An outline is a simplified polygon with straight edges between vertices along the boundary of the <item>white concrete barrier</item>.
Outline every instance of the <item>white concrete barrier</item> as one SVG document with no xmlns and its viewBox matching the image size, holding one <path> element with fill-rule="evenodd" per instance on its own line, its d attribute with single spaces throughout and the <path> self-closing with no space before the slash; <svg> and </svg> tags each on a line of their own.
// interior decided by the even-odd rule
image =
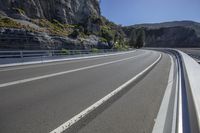
<svg viewBox="0 0 200 133">
<path fill-rule="evenodd" d="M 191 133 L 199 133 L 200 131 L 200 66 L 196 61 L 186 54 L 180 51 L 178 51 L 180 54 L 182 58 L 184 73 L 186 74 L 184 75 L 186 80 L 186 89 L 188 101 L 188 107 L 189 115 L 190 125 Z"/>
</svg>

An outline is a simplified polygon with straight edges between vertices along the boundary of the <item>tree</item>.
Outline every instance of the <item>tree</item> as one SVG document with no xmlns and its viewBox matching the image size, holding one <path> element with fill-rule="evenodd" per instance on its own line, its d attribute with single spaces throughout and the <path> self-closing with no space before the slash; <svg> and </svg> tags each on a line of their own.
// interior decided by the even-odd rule
<svg viewBox="0 0 200 133">
<path fill-rule="evenodd" d="M 136 43 L 137 37 L 135 29 L 134 28 L 131 32 L 129 43 L 130 47 L 136 47 Z"/>
<path fill-rule="evenodd" d="M 142 28 L 138 30 L 137 33 L 137 37 L 136 41 L 135 48 L 140 48 L 144 46 L 145 42 L 145 32 L 143 28 Z"/>
</svg>

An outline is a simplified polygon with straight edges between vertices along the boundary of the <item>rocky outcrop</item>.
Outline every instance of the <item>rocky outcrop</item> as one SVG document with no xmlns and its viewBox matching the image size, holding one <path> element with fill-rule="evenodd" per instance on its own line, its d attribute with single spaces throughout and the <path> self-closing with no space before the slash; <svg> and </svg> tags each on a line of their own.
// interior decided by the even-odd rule
<svg viewBox="0 0 200 133">
<path fill-rule="evenodd" d="M 144 30 L 145 34 L 145 46 L 148 47 L 200 47 L 200 24 L 195 22 L 189 21 L 176 21 L 174 22 L 169 22 L 154 24 L 142 24 L 125 27 L 123 29 L 126 34 L 128 39 L 134 37 L 131 37 L 133 32 L 137 32 L 139 30 Z"/>
<path fill-rule="evenodd" d="M 156 23 L 148 24 L 139 24 L 131 26 L 129 27 L 135 28 L 139 28 L 143 27 L 149 29 L 153 29 L 157 30 L 155 29 L 166 28 L 179 27 L 183 27 L 193 29 L 196 33 L 199 38 L 200 36 L 200 23 L 199 23 L 192 21 L 173 21 L 171 22 Z"/>
<path fill-rule="evenodd" d="M 198 38 L 196 33 L 195 30 L 189 28 L 181 27 L 171 27 L 167 28 L 154 29 L 147 29 L 145 32 L 146 35 L 145 44 L 146 42 L 145 46 L 148 47 L 200 47 L 200 38 Z"/>
<path fill-rule="evenodd" d="M 44 32 L 32 32 L 22 29 L 2 28 L 0 28 L 0 49 L 3 50 L 45 50 L 50 49 L 54 50 L 65 49 L 72 49 L 70 50 L 77 49 L 85 49 L 98 48 L 103 49 L 101 48 L 108 49 L 112 47 L 111 44 L 103 42 L 100 41 L 100 38 L 94 35 L 91 35 L 85 38 L 80 38 L 74 39 L 67 37 L 55 36 L 49 35 Z"/>
<path fill-rule="evenodd" d="M 107 48 L 112 47 L 110 43 L 100 42 L 101 23 L 102 24 L 99 4 L 99 0 L 0 0 L 0 19 L 8 16 L 8 20 L 11 25 L 6 24 L 0 25 L 0 49 L 25 49 L 29 50 L 38 49 L 60 49 L 64 48 L 69 49 L 87 49 L 95 47 L 98 48 Z M 81 32 L 78 34 L 85 34 L 84 37 L 80 37 L 70 38 L 70 36 L 62 34 L 73 31 Z M 71 28 L 70 31 L 63 31 L 67 29 L 65 24 L 76 28 Z M 55 29 L 56 33 L 61 33 L 62 35 L 58 34 L 51 34 Z M 9 27 L 4 27 L 4 25 L 7 26 Z"/>
<path fill-rule="evenodd" d="M 84 21 L 87 21 L 88 17 L 92 16 L 97 18 L 100 17 L 100 9 L 99 5 L 98 0 L 1 0 L 0 3 L 0 11 L 10 17 L 20 19 L 29 19 L 27 18 L 34 19 L 46 19 L 50 21 L 54 19 L 58 20 L 59 22 L 64 23 L 73 24 L 84 23 Z"/>
</svg>

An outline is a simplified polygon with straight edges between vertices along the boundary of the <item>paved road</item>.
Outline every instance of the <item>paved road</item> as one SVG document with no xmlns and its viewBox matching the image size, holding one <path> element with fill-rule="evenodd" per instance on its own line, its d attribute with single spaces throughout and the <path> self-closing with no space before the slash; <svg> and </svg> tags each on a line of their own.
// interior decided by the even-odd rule
<svg viewBox="0 0 200 133">
<path fill-rule="evenodd" d="M 62 62 L 24 66 L 13 67 L 0 69 L 0 132 L 5 133 L 48 133 L 70 119 L 75 115 L 79 113 L 109 93 L 117 88 L 142 71 L 158 59 L 161 53 L 150 51 L 138 51 L 123 54 L 104 57 Z M 99 132 L 121 133 L 123 132 L 150 133 L 154 124 L 154 120 L 157 115 L 167 84 L 170 67 L 170 59 L 168 55 L 163 54 L 161 61 L 155 66 L 155 68 L 136 84 L 129 86 L 129 90 L 119 97 L 109 103 L 108 106 L 102 106 L 93 114 L 77 124 L 74 125 L 70 132 L 90 133 Z"/>
</svg>

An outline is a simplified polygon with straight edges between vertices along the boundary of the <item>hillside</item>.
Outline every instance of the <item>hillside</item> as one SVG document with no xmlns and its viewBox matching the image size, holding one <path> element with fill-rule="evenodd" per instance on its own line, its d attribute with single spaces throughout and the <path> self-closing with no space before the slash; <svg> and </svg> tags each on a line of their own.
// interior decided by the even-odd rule
<svg viewBox="0 0 200 133">
<path fill-rule="evenodd" d="M 99 4 L 99 0 L 0 0 L 0 49 L 64 49 L 80 49 L 103 48 L 115 48 L 114 42 L 119 41 L 122 45 L 124 42 L 123 38 L 124 34 L 120 26 L 114 24 L 103 17 L 101 15 Z M 121 46 L 116 46 L 119 48 Z"/>
<path fill-rule="evenodd" d="M 174 21 L 170 22 L 156 23 L 154 23 L 150 24 L 152 23 L 147 24 L 149 23 L 145 24 L 139 24 L 131 26 L 130 27 L 137 28 L 146 27 L 144 28 L 153 29 L 165 28 L 176 27 L 180 26 L 183 27 L 190 28 L 196 31 L 197 34 L 200 38 L 200 23 L 192 21 Z"/>
<path fill-rule="evenodd" d="M 1 0 L 0 2 L 0 6 L 1 14 L 3 14 L 13 18 L 26 20 L 35 19 L 46 19 L 50 21 L 54 19 L 62 23 L 75 24 L 82 23 L 86 21 L 87 21 L 88 17 L 92 16 L 96 17 L 100 17 L 100 10 L 98 0 Z"/>
<path fill-rule="evenodd" d="M 191 21 L 175 21 L 171 22 L 160 23 L 150 24 L 142 24 L 124 27 L 123 29 L 127 36 L 127 38 L 132 38 L 132 33 L 135 32 L 136 32 L 141 29 L 145 32 L 145 40 L 144 40 L 146 48 L 147 47 L 200 47 L 200 23 L 195 22 Z"/>
</svg>

